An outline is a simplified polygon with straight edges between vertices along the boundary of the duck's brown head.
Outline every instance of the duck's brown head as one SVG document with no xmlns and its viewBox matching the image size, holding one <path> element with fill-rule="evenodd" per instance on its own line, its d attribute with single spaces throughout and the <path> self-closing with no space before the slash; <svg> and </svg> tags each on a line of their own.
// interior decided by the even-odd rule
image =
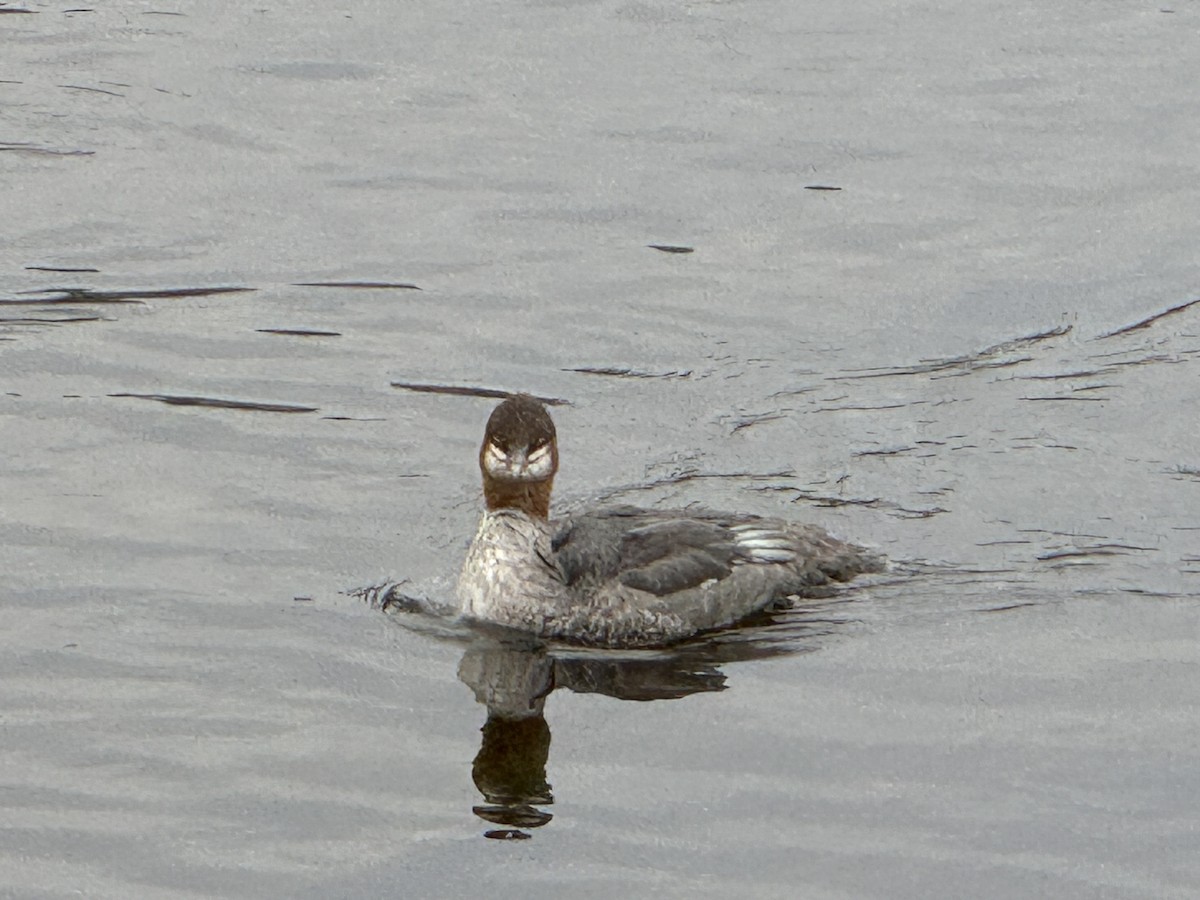
<svg viewBox="0 0 1200 900">
<path fill-rule="evenodd" d="M 519 394 L 511 397 L 496 407 L 488 421 L 479 456 L 486 505 L 489 510 L 517 508 L 536 518 L 547 519 L 553 480 L 558 468 L 558 457 L 555 426 L 543 404 L 529 395 Z"/>
</svg>

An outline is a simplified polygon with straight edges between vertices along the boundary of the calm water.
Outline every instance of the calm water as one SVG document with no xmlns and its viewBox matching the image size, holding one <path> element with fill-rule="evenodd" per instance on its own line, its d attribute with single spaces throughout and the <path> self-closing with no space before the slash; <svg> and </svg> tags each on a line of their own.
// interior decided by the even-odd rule
<svg viewBox="0 0 1200 900">
<path fill-rule="evenodd" d="M 789 897 L 1194 897 L 1199 890 L 1200 458 L 1194 450 L 1200 334 L 1194 212 L 1200 205 L 1197 10 L 1103 4 L 1058 13 L 1028 2 L 981 10 L 939 5 L 469 3 L 450 12 L 382 4 L 107 4 L 85 13 L 34 3 L 0 6 L 0 678 L 0 895 L 18 897 L 736 896 Z M 707 505 L 810 520 L 888 553 L 893 570 L 751 628 L 664 652 L 617 655 L 522 646 L 375 609 L 347 591 L 396 580 L 444 598 L 479 510 L 475 452 L 492 400 L 401 390 L 392 382 L 525 390 L 560 398 L 561 500 Z M 163 403 L 183 396 L 260 405 L 253 409 Z"/>
</svg>

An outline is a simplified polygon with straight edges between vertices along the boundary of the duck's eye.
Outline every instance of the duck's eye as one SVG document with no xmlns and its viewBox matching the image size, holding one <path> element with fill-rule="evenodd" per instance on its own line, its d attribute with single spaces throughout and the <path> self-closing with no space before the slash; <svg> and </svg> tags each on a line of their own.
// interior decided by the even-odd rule
<svg viewBox="0 0 1200 900">
<path fill-rule="evenodd" d="M 490 460 L 496 462 L 505 462 L 508 458 L 508 454 L 500 445 L 494 442 L 489 442 L 486 447 L 485 456 Z"/>
<path fill-rule="evenodd" d="M 546 458 L 550 451 L 550 447 L 548 443 L 542 443 L 533 446 L 529 453 L 528 458 L 531 463 L 540 461 Z"/>
</svg>

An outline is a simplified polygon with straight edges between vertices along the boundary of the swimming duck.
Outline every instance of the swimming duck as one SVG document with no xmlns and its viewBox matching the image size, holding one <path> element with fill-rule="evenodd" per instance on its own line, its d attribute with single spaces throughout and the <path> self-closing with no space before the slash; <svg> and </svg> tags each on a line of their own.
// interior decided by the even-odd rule
<svg viewBox="0 0 1200 900">
<path fill-rule="evenodd" d="M 724 627 L 812 588 L 881 569 L 882 560 L 864 548 L 837 540 L 818 526 L 743 514 L 688 510 L 660 510 L 621 506 L 585 510 L 552 520 L 549 514 L 552 487 L 559 463 L 555 424 L 541 401 L 520 393 L 501 402 L 489 417 L 479 454 L 485 509 L 461 571 L 457 591 L 463 616 L 574 643 L 611 647 L 643 647 L 669 644 L 702 632 Z"/>
</svg>

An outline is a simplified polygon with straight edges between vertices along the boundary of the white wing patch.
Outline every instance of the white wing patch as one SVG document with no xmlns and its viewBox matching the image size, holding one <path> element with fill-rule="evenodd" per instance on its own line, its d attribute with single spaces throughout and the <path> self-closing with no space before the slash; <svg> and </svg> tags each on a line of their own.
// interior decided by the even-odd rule
<svg viewBox="0 0 1200 900">
<path fill-rule="evenodd" d="M 754 522 L 734 526 L 730 529 L 735 535 L 735 542 L 744 562 L 763 563 L 789 563 L 795 561 L 796 555 L 794 544 L 785 533 L 777 529 L 765 526 L 760 523 Z"/>
</svg>

